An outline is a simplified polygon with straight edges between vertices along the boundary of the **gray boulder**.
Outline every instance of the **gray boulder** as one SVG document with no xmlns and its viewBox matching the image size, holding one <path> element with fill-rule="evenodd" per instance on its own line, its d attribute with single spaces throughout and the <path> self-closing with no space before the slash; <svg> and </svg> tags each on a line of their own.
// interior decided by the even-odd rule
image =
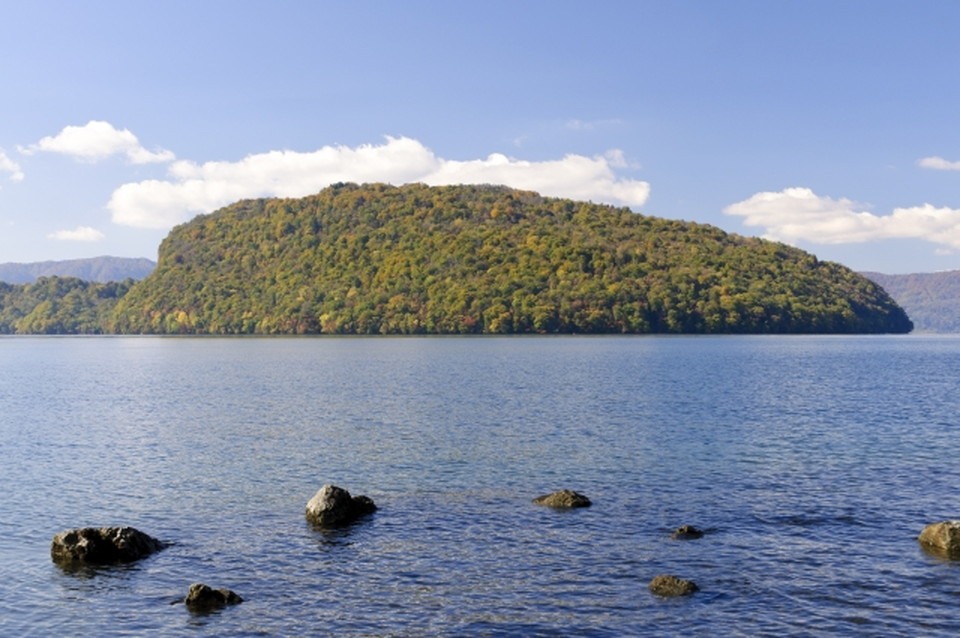
<svg viewBox="0 0 960 638">
<path fill-rule="evenodd" d="M 699 588 L 693 581 L 680 578 L 673 575 L 662 574 L 653 578 L 648 587 L 653 594 L 664 597 L 675 597 L 688 595 L 693 593 L 699 591 Z"/>
<path fill-rule="evenodd" d="M 960 559 L 960 521 L 955 520 L 951 521 L 944 521 L 927 525 L 922 531 L 918 539 L 920 543 L 925 549 L 952 559 Z"/>
<path fill-rule="evenodd" d="M 104 528 L 81 528 L 64 531 L 54 536 L 51 547 L 51 556 L 54 562 L 61 564 L 78 564 L 101 565 L 133 562 L 164 548 L 166 544 L 132 527 L 106 527 Z"/>
<path fill-rule="evenodd" d="M 317 526 L 325 528 L 337 527 L 350 524 L 359 518 L 374 512 L 377 508 L 372 499 L 366 496 L 351 496 L 347 490 L 327 483 L 308 502 L 306 508 L 306 519 Z"/>
<path fill-rule="evenodd" d="M 202 583 L 195 583 L 190 586 L 188 593 L 184 601 L 185 605 L 193 611 L 203 612 L 218 609 L 228 605 L 239 604 L 244 600 L 234 592 L 228 589 L 214 589 Z"/>
<path fill-rule="evenodd" d="M 567 489 L 540 496 L 533 499 L 533 503 L 555 508 L 571 508 L 588 507 L 593 503 L 585 496 L 575 491 Z"/>
</svg>

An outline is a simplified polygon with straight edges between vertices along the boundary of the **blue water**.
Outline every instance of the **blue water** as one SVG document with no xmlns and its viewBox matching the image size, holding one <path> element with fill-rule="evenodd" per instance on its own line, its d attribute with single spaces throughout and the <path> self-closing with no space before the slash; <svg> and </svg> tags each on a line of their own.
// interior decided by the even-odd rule
<svg viewBox="0 0 960 638">
<path fill-rule="evenodd" d="M 926 523 L 960 516 L 960 337 L 683 337 L 189 339 L 185 338 L 2 338 L 0 350 L 0 635 L 337 636 L 521 635 L 946 636 L 960 633 L 960 565 L 924 553 L 915 538 Z M 78 573 L 64 572 L 49 560 L 50 538 L 69 527 L 132 525 L 174 545 L 134 565 Z M 326 482 L 372 497 L 381 509 L 370 519 L 335 533 L 321 533 L 305 523 L 304 504 Z M 193 581 L 235 590 L 245 603 L 199 616 L 177 603 Z M 561 512 L 532 505 L 531 498 L 562 487 L 579 490 L 594 500 L 590 509 Z M 683 599 L 659 599 L 646 586 L 660 572 L 693 579 L 702 591 Z M 708 531 L 700 541 L 673 541 L 668 534 L 683 523 Z"/>
</svg>

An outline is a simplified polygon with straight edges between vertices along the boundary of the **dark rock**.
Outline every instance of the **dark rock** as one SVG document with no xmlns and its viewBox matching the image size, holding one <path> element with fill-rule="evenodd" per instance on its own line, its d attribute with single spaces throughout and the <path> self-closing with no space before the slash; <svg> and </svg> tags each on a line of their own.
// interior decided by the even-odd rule
<svg viewBox="0 0 960 638">
<path fill-rule="evenodd" d="M 671 534 L 671 538 L 679 540 L 689 540 L 702 538 L 704 536 L 704 532 L 698 528 L 690 525 L 684 525 L 679 527 Z"/>
<path fill-rule="evenodd" d="M 166 544 L 132 527 L 108 527 L 106 528 L 81 528 L 64 531 L 54 536 L 51 547 L 51 556 L 54 562 L 62 564 L 79 564 L 102 565 L 132 562 L 165 548 Z"/>
<path fill-rule="evenodd" d="M 242 598 L 234 592 L 228 589 L 214 589 L 202 583 L 195 583 L 190 586 L 187 596 L 183 601 L 187 607 L 194 611 L 208 611 L 243 602 Z"/>
<path fill-rule="evenodd" d="M 684 579 L 671 575 L 662 574 L 653 578 L 648 587 L 653 594 L 664 597 L 674 597 L 688 595 L 693 593 L 699 591 L 699 587 L 692 581 Z"/>
<path fill-rule="evenodd" d="M 363 495 L 354 497 L 345 489 L 329 484 L 324 486 L 311 498 L 306 507 L 306 516 L 309 521 L 317 526 L 326 528 L 346 525 L 361 517 L 376 511 L 376 506 L 370 498 Z"/>
<path fill-rule="evenodd" d="M 590 507 L 591 501 L 584 495 L 572 490 L 561 490 L 549 494 L 543 495 L 532 500 L 537 504 L 555 508 L 567 508 Z"/>
<path fill-rule="evenodd" d="M 944 521 L 927 525 L 922 531 L 918 539 L 922 546 L 927 550 L 951 559 L 960 559 L 960 520 Z"/>
</svg>

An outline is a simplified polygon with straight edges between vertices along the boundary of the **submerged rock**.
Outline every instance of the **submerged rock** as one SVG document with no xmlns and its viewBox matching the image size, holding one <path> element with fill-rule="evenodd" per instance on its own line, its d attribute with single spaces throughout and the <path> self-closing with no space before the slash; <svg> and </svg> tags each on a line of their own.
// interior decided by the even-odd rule
<svg viewBox="0 0 960 638">
<path fill-rule="evenodd" d="M 351 496 L 347 490 L 327 483 L 310 500 L 306 507 L 306 518 L 312 523 L 320 527 L 336 527 L 349 524 L 359 518 L 373 512 L 377 509 L 372 499 L 366 496 Z"/>
<path fill-rule="evenodd" d="M 81 528 L 64 531 L 54 536 L 51 547 L 51 556 L 54 562 L 61 564 L 79 564 L 102 565 L 133 562 L 164 548 L 166 544 L 132 527 L 107 527 L 103 528 Z"/>
<path fill-rule="evenodd" d="M 593 503 L 584 495 L 572 490 L 561 490 L 549 494 L 543 495 L 532 500 L 537 504 L 555 508 L 569 508 L 588 507 Z"/>
<path fill-rule="evenodd" d="M 187 607 L 194 611 L 208 611 L 243 602 L 242 598 L 234 592 L 228 589 L 214 589 L 202 583 L 193 583 L 190 587 L 186 597 L 183 601 Z"/>
<path fill-rule="evenodd" d="M 690 540 L 702 538 L 704 536 L 704 532 L 700 529 L 690 525 L 684 525 L 679 527 L 671 533 L 671 538 L 679 540 Z"/>
<path fill-rule="evenodd" d="M 926 549 L 952 559 L 960 559 L 960 519 L 951 521 L 944 521 L 927 525 L 922 531 L 918 539 L 922 546 Z"/>
<path fill-rule="evenodd" d="M 648 587 L 653 594 L 664 597 L 674 597 L 688 595 L 693 593 L 699 591 L 699 588 L 693 581 L 679 578 L 673 575 L 663 574 L 653 578 Z"/>
</svg>

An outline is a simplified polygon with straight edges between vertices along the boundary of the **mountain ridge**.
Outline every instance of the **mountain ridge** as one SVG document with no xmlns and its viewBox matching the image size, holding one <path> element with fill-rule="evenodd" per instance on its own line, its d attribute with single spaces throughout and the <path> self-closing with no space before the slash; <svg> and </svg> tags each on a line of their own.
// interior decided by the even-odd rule
<svg viewBox="0 0 960 638">
<path fill-rule="evenodd" d="M 73 277 L 86 281 L 101 283 L 130 279 L 139 280 L 145 278 L 156 267 L 156 263 L 146 258 L 127 258 L 108 256 L 97 256 L 99 257 L 64 260 L 50 260 L 38 262 L 12 262 L 0 263 L 0 282 L 12 284 L 24 284 L 33 283 L 42 277 Z"/>
<path fill-rule="evenodd" d="M 908 314 L 914 322 L 916 331 L 926 333 L 960 333 L 960 270 L 950 270 L 930 273 L 919 273 L 891 275 L 874 272 L 863 272 L 862 274 L 884 288 Z"/>
</svg>

